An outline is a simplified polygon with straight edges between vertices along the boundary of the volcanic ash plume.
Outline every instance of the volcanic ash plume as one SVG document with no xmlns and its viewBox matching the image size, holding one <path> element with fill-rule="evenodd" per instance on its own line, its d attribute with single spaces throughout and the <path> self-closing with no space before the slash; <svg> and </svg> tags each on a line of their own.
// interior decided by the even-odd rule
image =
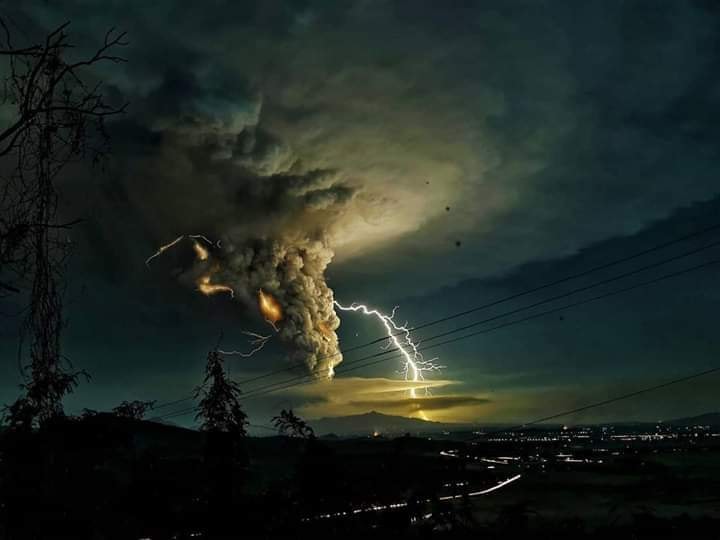
<svg viewBox="0 0 720 540">
<path fill-rule="evenodd" d="M 194 233 L 195 266 L 181 277 L 205 295 L 228 294 L 261 317 L 277 331 L 293 362 L 304 362 L 314 375 L 332 377 L 334 367 L 342 360 L 335 331 L 340 323 L 334 311 L 333 294 L 325 282 L 324 273 L 333 256 L 331 245 L 335 245 L 352 210 L 358 186 L 336 170 L 306 164 L 288 144 L 259 126 L 263 100 L 254 94 L 228 93 L 227 85 L 204 86 L 211 81 L 192 78 L 188 80 L 167 79 L 168 87 L 185 89 L 177 101 L 170 104 L 149 100 L 145 107 L 154 131 L 162 135 L 161 151 L 145 159 L 138 168 L 138 178 L 153 174 L 153 182 L 137 182 L 134 198 L 144 208 L 150 222 L 162 223 L 164 239 L 188 230 Z M 184 236 L 163 246 L 147 260 L 148 264 L 165 251 L 181 242 Z"/>
<path fill-rule="evenodd" d="M 234 289 L 237 298 L 260 310 L 264 319 L 276 328 L 282 341 L 287 345 L 293 362 L 305 362 L 311 372 L 320 377 L 332 377 L 334 368 L 342 359 L 335 331 L 340 323 L 334 309 L 332 291 L 325 282 L 324 272 L 334 253 L 323 241 L 307 239 L 273 240 L 253 240 L 235 244 L 228 241 L 223 242 L 225 252 L 220 279 Z"/>
</svg>

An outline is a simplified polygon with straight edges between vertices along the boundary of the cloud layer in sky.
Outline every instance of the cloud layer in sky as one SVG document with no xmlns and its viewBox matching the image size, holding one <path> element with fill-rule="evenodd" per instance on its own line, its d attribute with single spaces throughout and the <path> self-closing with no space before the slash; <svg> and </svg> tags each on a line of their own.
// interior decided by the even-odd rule
<svg viewBox="0 0 720 540">
<path fill-rule="evenodd" d="M 539 275 L 551 276 L 589 254 L 601 258 L 614 251 L 601 241 L 643 232 L 685 207 L 718 196 L 719 151 L 716 133 L 720 103 L 720 14 L 713 2 L 599 1 L 438 2 L 431 0 L 280 1 L 179 3 L 170 1 L 102 3 L 74 0 L 61 3 L 25 2 L 13 8 L 15 23 L 32 34 L 69 20 L 80 49 L 93 47 L 111 25 L 129 31 L 128 64 L 101 70 L 112 99 L 130 101 L 129 115 L 109 126 L 115 153 L 105 176 L 75 172 L 63 184 L 65 214 L 86 217 L 91 225 L 79 230 L 73 279 L 89 293 L 70 308 L 78 327 L 67 344 L 100 378 L 116 372 L 117 351 L 107 350 L 110 366 L 92 359 L 92 345 L 105 346 L 118 324 L 127 325 L 135 357 L 127 361 L 141 372 L 152 352 L 167 347 L 148 371 L 170 373 L 177 352 L 200 351 L 220 327 L 238 329 L 258 322 L 249 309 L 222 299 L 205 308 L 175 281 L 187 261 L 178 254 L 149 273 L 141 263 L 158 245 L 186 232 L 200 232 L 241 242 L 261 236 L 319 242 L 335 254 L 327 270 L 334 293 L 346 304 L 359 299 L 387 308 L 408 297 L 403 317 L 419 321 L 483 299 L 487 293 L 516 290 Z M 508 348 L 453 348 L 446 378 L 452 380 L 473 361 L 523 371 L 534 361 L 522 360 L 516 345 L 497 340 Z M 619 331 L 601 323 L 586 332 L 593 338 L 564 348 L 543 332 L 534 354 L 539 365 L 571 350 L 595 354 L 594 341 L 607 342 Z M 486 400 L 485 379 L 473 374 L 457 397 Z M 344 337 L 370 332 L 371 325 L 346 317 Z M 688 331 L 679 338 L 678 349 L 699 350 L 697 335 Z M 105 340 L 87 331 L 100 316 Z M 464 404 L 472 410 L 496 406 L 497 400 Z M 642 339 L 627 339 L 643 363 Z M 674 230 L 661 228 L 648 242 L 672 235 Z M 394 402 L 386 407 L 399 410 L 413 404 Z M 265 364 L 250 365 L 248 371 L 263 371 Z"/>
</svg>

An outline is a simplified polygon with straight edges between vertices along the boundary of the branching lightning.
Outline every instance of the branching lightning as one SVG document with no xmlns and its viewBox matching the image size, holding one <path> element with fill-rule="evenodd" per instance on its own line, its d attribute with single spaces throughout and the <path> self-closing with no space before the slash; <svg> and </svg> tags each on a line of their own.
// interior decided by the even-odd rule
<svg viewBox="0 0 720 540">
<path fill-rule="evenodd" d="M 145 261 L 146 267 L 153 260 L 182 241 L 183 239 L 188 238 L 192 240 L 192 246 L 198 260 L 203 262 L 209 260 L 209 250 L 198 240 L 201 240 L 211 246 L 220 247 L 220 240 L 214 243 L 206 236 L 202 234 L 192 234 L 190 235 L 182 235 L 170 242 L 159 247 L 158 250 Z M 207 296 L 223 292 L 227 292 L 234 298 L 234 291 L 229 285 L 211 283 L 212 274 L 217 270 L 211 270 L 210 272 L 203 275 L 196 282 L 198 290 Z"/>
<path fill-rule="evenodd" d="M 381 321 L 387 333 L 388 339 L 387 349 L 392 345 L 399 350 L 403 358 L 403 365 L 401 373 L 406 381 L 419 382 L 424 381 L 424 372 L 437 371 L 445 367 L 435 363 L 438 358 L 425 359 L 418 349 L 418 344 L 412 341 L 410 330 L 406 324 L 398 325 L 394 319 L 397 306 L 393 310 L 389 316 L 377 310 L 369 308 L 362 304 L 353 303 L 349 306 L 344 306 L 334 300 L 335 307 L 343 311 L 359 312 L 367 316 L 373 316 Z M 416 388 L 412 387 L 410 391 L 410 396 L 416 399 Z M 402 335 L 402 340 L 397 338 Z M 425 388 L 426 394 L 429 389 Z"/>
<path fill-rule="evenodd" d="M 263 336 L 263 335 L 248 331 L 242 331 L 243 334 L 251 338 L 249 342 L 252 348 L 249 352 L 245 352 L 237 350 L 228 351 L 222 350 L 218 350 L 219 353 L 225 355 L 232 356 L 236 355 L 245 358 L 250 357 L 261 350 L 271 338 L 273 336 Z"/>
<path fill-rule="evenodd" d="M 144 262 L 148 267 L 151 261 L 181 242 L 185 238 L 191 239 L 194 252 L 198 261 L 205 262 L 210 259 L 210 252 L 203 242 L 210 246 L 221 247 L 220 241 L 212 242 L 207 236 L 200 234 L 180 235 L 172 241 L 159 247 L 157 251 Z M 282 319 L 282 308 L 275 298 L 268 293 L 258 290 L 259 308 L 265 319 L 277 333 L 278 329 L 276 323 Z M 208 296 L 224 292 L 229 293 L 231 297 L 235 298 L 235 292 L 233 288 L 225 284 L 211 283 L 212 276 L 218 271 L 217 266 L 211 266 L 209 270 L 196 280 L 197 290 Z M 235 350 L 229 351 L 219 350 L 218 353 L 230 356 L 235 355 L 243 357 L 250 357 L 262 349 L 271 338 L 271 336 L 264 336 L 250 331 L 242 331 L 243 334 L 250 337 L 251 350 L 247 352 Z"/>
<path fill-rule="evenodd" d="M 186 235 L 181 235 L 171 242 L 165 245 L 161 245 L 155 253 L 146 259 L 145 263 L 149 268 L 149 263 L 154 259 L 160 256 L 166 251 L 176 245 L 184 239 Z"/>
<path fill-rule="evenodd" d="M 216 247 L 220 247 L 220 243 L 219 239 L 217 242 L 212 242 L 207 236 L 200 234 L 194 234 L 192 235 L 188 235 L 187 234 L 188 238 L 195 239 L 201 239 L 207 243 L 209 245 L 215 245 Z"/>
<path fill-rule="evenodd" d="M 187 237 L 194 240 L 193 246 L 197 255 L 199 260 L 206 260 L 208 257 L 208 250 L 196 240 L 201 239 L 209 245 L 213 245 L 220 246 L 220 241 L 213 243 L 207 236 L 200 234 L 193 234 L 191 235 L 181 235 L 172 241 L 164 245 L 161 245 L 155 253 L 146 259 L 145 263 L 148 267 L 151 261 L 161 255 L 166 251 L 179 243 Z"/>
</svg>

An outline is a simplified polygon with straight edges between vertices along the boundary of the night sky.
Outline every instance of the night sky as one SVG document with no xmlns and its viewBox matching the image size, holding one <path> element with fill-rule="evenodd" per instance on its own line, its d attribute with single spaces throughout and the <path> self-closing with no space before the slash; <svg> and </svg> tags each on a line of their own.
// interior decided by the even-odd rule
<svg viewBox="0 0 720 540">
<path fill-rule="evenodd" d="M 67 20 L 79 53 L 93 49 L 111 26 L 128 31 L 127 64 L 101 66 L 90 75 L 104 79 L 106 95 L 115 103 L 129 102 L 127 115 L 108 123 L 113 152 L 104 170 L 74 165 L 58 183 L 64 217 L 86 220 L 73 230 L 64 350 L 73 363 L 93 376 L 65 401 L 67 410 L 108 409 L 130 398 L 165 401 L 186 397 L 201 380 L 206 355 L 223 332 L 223 348 L 247 347 L 245 330 L 274 335 L 247 294 L 203 296 L 192 285 L 197 272 L 190 242 L 183 242 L 146 266 L 145 261 L 158 247 L 182 234 L 201 233 L 222 242 L 217 254 L 222 261 L 239 260 L 244 249 L 319 249 L 329 262 L 323 274 L 340 303 L 363 302 L 387 311 L 398 305 L 397 321 L 416 325 L 504 297 L 720 223 L 720 6 L 711 1 L 459 1 L 411 0 L 136 2 L 23 2 L 9 10 L 13 24 L 32 38 Z M 340 362 L 337 377 L 246 401 L 251 421 L 263 423 L 285 406 L 311 418 L 376 411 L 447 421 L 482 422 L 524 421 L 718 365 L 718 266 L 428 351 L 446 368 L 428 375 L 433 395 L 412 401 L 395 359 L 343 375 Z M 666 419 L 718 410 L 716 375 L 573 417 L 567 421 Z M 418 332 L 418 340 L 719 240 L 718 230 L 597 274 Z M 23 299 L 3 299 L 0 344 L 0 400 L 8 404 L 18 395 L 16 316 Z M 253 358 L 226 357 L 228 370 L 238 381 L 287 366 L 294 344 L 277 338 Z M 340 312 L 340 348 L 362 344 L 383 335 L 378 321 Z M 585 294 L 582 298 L 720 257 L 718 247 Z M 219 276 L 250 293 L 259 282 L 224 267 Z M 376 345 L 346 354 L 345 362 L 382 350 Z M 243 390 L 294 376 L 287 373 L 243 386 Z M 192 414 L 172 420 L 192 426 Z"/>
</svg>

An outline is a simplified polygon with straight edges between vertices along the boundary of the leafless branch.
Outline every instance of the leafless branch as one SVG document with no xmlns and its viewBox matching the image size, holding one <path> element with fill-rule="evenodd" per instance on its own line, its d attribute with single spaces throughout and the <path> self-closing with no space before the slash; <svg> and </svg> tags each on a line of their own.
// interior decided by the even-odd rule
<svg viewBox="0 0 720 540">
<path fill-rule="evenodd" d="M 58 194 L 55 183 L 65 166 L 90 154 L 94 161 L 108 150 L 104 119 L 124 113 L 127 105 L 114 106 L 105 102 L 101 82 L 88 84 L 86 69 L 102 62 L 119 63 L 126 61 L 114 51 L 127 44 L 124 33 L 109 29 L 100 46 L 86 58 L 68 60 L 68 54 L 73 48 L 67 32 L 69 22 L 60 25 L 45 36 L 41 43 L 15 46 L 7 24 L 0 16 L 0 35 L 4 34 L 4 43 L 0 43 L 0 57 L 8 63 L 4 83 L 4 103 L 15 108 L 15 121 L 0 131 L 0 159 L 13 159 L 9 175 L 0 179 L 0 290 L 14 292 L 27 289 L 29 304 L 20 337 L 19 359 L 24 373 L 28 375 L 24 384 L 25 395 L 9 408 L 12 425 L 43 422 L 62 413 L 62 398 L 73 390 L 85 373 L 74 369 L 62 353 L 60 339 L 63 328 L 64 270 L 70 251 L 66 231 L 82 221 L 57 222 Z M 29 353 L 30 362 L 27 366 L 21 358 Z M 13 276 L 17 281 L 9 281 L 5 276 Z"/>
</svg>

